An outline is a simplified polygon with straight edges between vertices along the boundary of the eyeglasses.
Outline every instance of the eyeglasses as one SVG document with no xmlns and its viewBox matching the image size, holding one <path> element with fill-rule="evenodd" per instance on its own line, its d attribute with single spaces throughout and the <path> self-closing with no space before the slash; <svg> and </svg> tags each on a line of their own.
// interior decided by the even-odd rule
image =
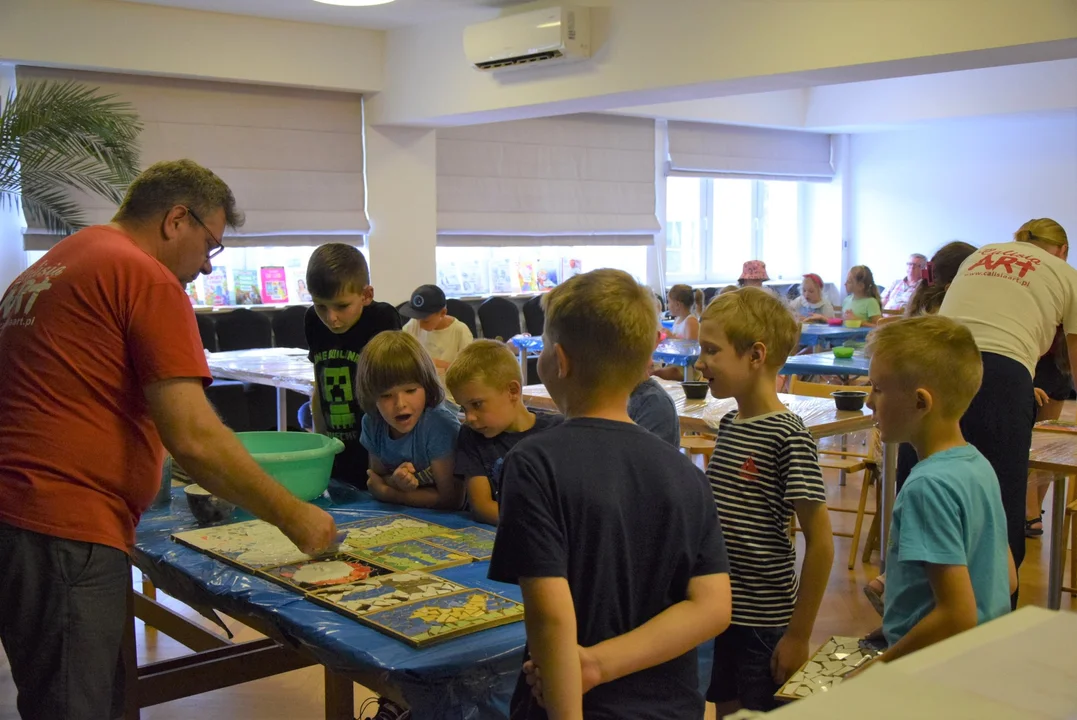
<svg viewBox="0 0 1077 720">
<path fill-rule="evenodd" d="M 213 243 L 207 254 L 207 259 L 212 259 L 221 253 L 225 248 L 222 240 L 215 237 L 208 227 L 196 213 L 190 207 L 185 208 L 189 214 L 206 232 Z"/>
</svg>

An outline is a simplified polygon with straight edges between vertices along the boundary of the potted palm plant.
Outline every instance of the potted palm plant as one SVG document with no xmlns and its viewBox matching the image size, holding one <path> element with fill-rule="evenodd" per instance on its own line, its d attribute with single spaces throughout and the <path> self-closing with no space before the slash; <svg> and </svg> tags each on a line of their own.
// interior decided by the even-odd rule
<svg viewBox="0 0 1077 720">
<path fill-rule="evenodd" d="M 73 190 L 99 195 L 119 205 L 128 186 L 138 172 L 138 136 L 142 127 L 133 106 L 78 82 L 32 81 L 20 85 L 9 93 L 0 112 L 0 204 L 7 207 L 20 206 L 30 226 L 61 235 L 69 234 L 87 225 L 84 213 L 72 197 Z"/>
</svg>

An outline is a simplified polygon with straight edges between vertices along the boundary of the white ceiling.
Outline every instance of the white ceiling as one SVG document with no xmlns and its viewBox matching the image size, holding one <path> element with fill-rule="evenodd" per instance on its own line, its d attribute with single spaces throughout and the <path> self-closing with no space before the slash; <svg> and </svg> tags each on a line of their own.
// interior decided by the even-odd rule
<svg viewBox="0 0 1077 720">
<path fill-rule="evenodd" d="M 486 8 L 501 8 L 522 4 L 532 0 L 397 0 L 385 5 L 365 7 L 347 7 L 330 5 L 309 0 L 124 0 L 138 3 L 241 15 L 250 15 L 304 22 L 383 29 L 434 22 L 468 11 L 473 12 Z"/>
</svg>

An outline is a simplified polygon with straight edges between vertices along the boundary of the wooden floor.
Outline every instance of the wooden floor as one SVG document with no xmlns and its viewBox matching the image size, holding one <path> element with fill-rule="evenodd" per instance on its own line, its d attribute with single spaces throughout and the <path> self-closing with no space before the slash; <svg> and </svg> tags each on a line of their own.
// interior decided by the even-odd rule
<svg viewBox="0 0 1077 720">
<path fill-rule="evenodd" d="M 147 709 L 141 715 L 148 720 L 184 720 L 196 717 L 204 720 L 300 718 L 314 720 L 323 712 L 321 668 L 311 668 Z M 858 564 L 852 572 L 845 569 L 850 539 L 835 537 L 835 563 L 813 636 L 813 645 L 819 645 L 832 635 L 863 635 L 878 626 L 881 622 L 862 593 L 862 586 L 877 573 L 877 566 Z M 1021 571 L 1021 604 L 1046 605 L 1047 542 L 1041 540 L 1030 540 L 1025 561 Z M 144 661 L 166 659 L 182 655 L 188 651 L 177 643 L 153 630 L 148 633 L 138 622 L 138 643 L 140 658 Z M 15 694 L 5 657 L 0 653 L 0 720 L 16 720 Z M 838 487 L 836 478 L 828 476 L 827 481 L 832 503 L 855 506 L 859 493 L 860 479 L 859 475 L 850 477 L 846 487 Z M 851 530 L 853 515 L 831 514 L 835 529 Z M 241 640 L 256 638 L 257 634 L 230 620 L 229 625 Z M 370 693 L 356 686 L 356 713 Z M 1065 594 L 1063 608 L 1077 611 L 1077 601 Z M 164 598 L 167 604 L 179 610 L 183 607 Z M 198 618 L 193 612 L 187 611 L 189 617 Z"/>
</svg>

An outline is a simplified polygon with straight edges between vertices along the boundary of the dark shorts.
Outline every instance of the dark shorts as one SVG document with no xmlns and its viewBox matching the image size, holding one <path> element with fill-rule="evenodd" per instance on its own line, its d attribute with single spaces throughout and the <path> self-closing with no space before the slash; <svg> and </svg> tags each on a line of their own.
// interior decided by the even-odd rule
<svg viewBox="0 0 1077 720">
<path fill-rule="evenodd" d="M 786 627 L 756 627 L 731 625 L 724 633 L 716 638 L 714 644 L 714 661 L 707 700 L 716 703 L 738 701 L 743 708 L 758 711 L 768 711 L 778 706 L 773 696 L 780 687 L 773 679 L 771 668 L 771 659 L 778 643 L 785 633 Z"/>
<path fill-rule="evenodd" d="M 61 539 L 0 524 L 0 639 L 9 659 L 11 672 L 18 693 L 17 706 L 22 720 L 105 720 L 122 716 L 124 680 L 120 653 L 127 614 L 127 593 L 130 586 L 130 573 L 127 554 L 117 549 L 98 544 Z"/>
<path fill-rule="evenodd" d="M 1044 356 L 1039 361 L 1035 369 L 1034 386 L 1044 391 L 1052 400 L 1063 401 L 1069 399 L 1073 390 L 1072 380 L 1059 369 L 1052 356 Z"/>
</svg>

